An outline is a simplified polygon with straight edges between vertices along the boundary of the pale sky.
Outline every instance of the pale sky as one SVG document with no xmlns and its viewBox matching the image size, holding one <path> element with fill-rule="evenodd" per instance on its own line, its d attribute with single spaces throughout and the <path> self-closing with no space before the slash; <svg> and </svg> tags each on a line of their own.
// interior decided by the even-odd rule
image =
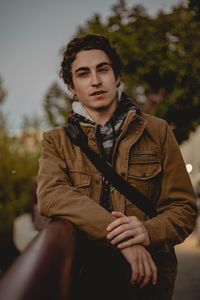
<svg viewBox="0 0 200 300">
<path fill-rule="evenodd" d="M 9 129 L 19 128 L 24 114 L 30 116 L 34 113 L 41 115 L 43 114 L 42 101 L 45 94 L 52 82 L 56 80 L 63 86 L 58 74 L 61 58 L 59 52 L 60 48 L 68 43 L 74 34 L 78 25 L 82 25 L 96 12 L 100 14 L 104 19 L 111 14 L 111 7 L 119 1 L 113 0 L 16 0 L 0 0 L 0 73 L 4 81 L 3 84 L 8 93 L 7 99 L 3 107 L 9 118 Z M 168 12 L 171 6 L 181 2 L 178 0 L 127 0 L 127 5 L 132 6 L 140 3 L 144 5 L 149 13 L 154 14 L 161 8 Z"/>
</svg>

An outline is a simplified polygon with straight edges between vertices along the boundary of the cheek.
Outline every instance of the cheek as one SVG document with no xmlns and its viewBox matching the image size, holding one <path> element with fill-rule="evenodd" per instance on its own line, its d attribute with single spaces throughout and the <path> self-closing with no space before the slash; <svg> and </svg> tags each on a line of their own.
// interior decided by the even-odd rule
<svg viewBox="0 0 200 300">
<path fill-rule="evenodd" d="M 83 82 L 77 82 L 79 83 L 75 82 L 74 83 L 75 89 L 74 89 L 76 93 L 76 94 L 80 94 L 84 93 L 84 92 L 86 89 L 86 84 Z"/>
<path fill-rule="evenodd" d="M 114 86 L 112 87 L 117 87 L 118 82 L 115 77 L 113 73 L 112 79 L 111 77 L 110 80 L 110 85 Z"/>
<path fill-rule="evenodd" d="M 117 91 L 117 83 L 114 77 L 111 81 L 110 79 L 109 86 L 112 87 L 112 90 L 114 94 L 116 89 Z"/>
</svg>

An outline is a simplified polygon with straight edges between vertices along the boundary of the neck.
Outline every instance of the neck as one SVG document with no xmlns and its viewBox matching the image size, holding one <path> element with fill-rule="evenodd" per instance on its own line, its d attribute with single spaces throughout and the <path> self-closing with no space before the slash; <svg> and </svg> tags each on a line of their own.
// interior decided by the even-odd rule
<svg viewBox="0 0 200 300">
<path fill-rule="evenodd" d="M 106 111 L 107 112 L 103 111 L 97 111 L 90 113 L 92 112 L 88 112 L 95 123 L 99 124 L 103 126 L 110 118 L 114 112 L 115 110 L 114 108 L 114 110 L 110 112 Z"/>
</svg>

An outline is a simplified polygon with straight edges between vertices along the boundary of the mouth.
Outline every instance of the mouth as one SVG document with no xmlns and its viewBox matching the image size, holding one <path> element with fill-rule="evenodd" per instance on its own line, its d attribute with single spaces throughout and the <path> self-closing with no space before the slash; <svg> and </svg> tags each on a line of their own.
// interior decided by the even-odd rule
<svg viewBox="0 0 200 300">
<path fill-rule="evenodd" d="M 96 91 L 91 94 L 90 95 L 90 96 L 101 95 L 107 92 L 103 91 L 104 90 L 98 90 L 100 91 Z"/>
</svg>

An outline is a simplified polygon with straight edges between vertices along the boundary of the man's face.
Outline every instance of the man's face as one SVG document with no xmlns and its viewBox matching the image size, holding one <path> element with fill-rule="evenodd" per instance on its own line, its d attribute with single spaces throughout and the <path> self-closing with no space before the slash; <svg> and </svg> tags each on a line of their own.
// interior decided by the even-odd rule
<svg viewBox="0 0 200 300">
<path fill-rule="evenodd" d="M 95 49 L 90 50 L 84 50 L 79 52 L 71 66 L 72 77 L 73 83 L 73 87 L 69 86 L 70 91 L 77 96 L 78 100 L 80 101 L 91 116 L 96 111 L 105 111 L 109 110 L 114 111 L 117 105 L 117 100 L 116 96 L 117 90 L 117 86 L 120 80 L 120 77 L 116 78 L 113 71 L 110 60 L 104 51 Z"/>
</svg>

